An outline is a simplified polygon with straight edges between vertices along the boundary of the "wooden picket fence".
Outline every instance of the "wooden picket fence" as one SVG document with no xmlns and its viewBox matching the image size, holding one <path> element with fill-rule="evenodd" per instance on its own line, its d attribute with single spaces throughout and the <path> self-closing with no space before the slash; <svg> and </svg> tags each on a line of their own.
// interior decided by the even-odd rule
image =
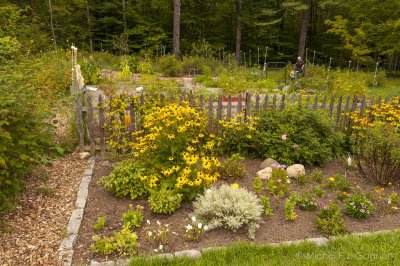
<svg viewBox="0 0 400 266">
<path fill-rule="evenodd" d="M 290 105 L 296 105 L 315 110 L 327 110 L 329 117 L 335 121 L 337 130 L 343 130 L 349 122 L 349 113 L 359 109 L 361 115 L 373 104 L 379 104 L 383 101 L 388 102 L 393 98 L 387 97 L 383 99 L 380 97 L 363 98 L 347 96 L 321 96 L 317 95 L 313 96 L 305 96 L 296 94 L 283 95 L 252 95 L 249 93 L 240 93 L 236 96 L 229 95 L 225 98 L 219 94 L 216 100 L 212 94 L 207 100 L 201 95 L 196 97 L 192 91 L 184 91 L 178 99 L 167 99 L 163 94 L 159 101 L 164 104 L 179 101 L 179 103 L 186 102 L 191 106 L 206 113 L 208 117 L 208 132 L 217 132 L 221 129 L 218 121 L 235 117 L 239 120 L 243 121 L 247 121 L 249 116 L 254 116 L 265 110 L 270 110 L 277 112 L 284 109 Z M 85 150 L 89 151 L 93 154 L 98 150 L 104 152 L 107 148 L 107 141 L 106 118 L 109 117 L 111 98 L 107 99 L 100 94 L 97 99 L 93 99 L 92 92 L 86 92 L 81 94 L 77 94 L 75 103 L 76 109 L 77 128 L 79 135 L 79 147 L 81 151 Z M 141 94 L 138 101 L 128 103 L 128 109 L 124 112 L 130 116 L 129 134 L 139 130 L 140 120 L 141 115 L 138 107 L 146 102 L 146 95 Z M 235 116 L 239 113 L 244 113 L 240 118 Z"/>
</svg>

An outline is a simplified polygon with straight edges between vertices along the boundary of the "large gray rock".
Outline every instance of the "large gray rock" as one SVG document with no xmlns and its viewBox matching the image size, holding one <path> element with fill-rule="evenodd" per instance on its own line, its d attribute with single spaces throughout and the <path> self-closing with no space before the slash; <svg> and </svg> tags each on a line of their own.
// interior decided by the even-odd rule
<svg viewBox="0 0 400 266">
<path fill-rule="evenodd" d="M 275 167 L 279 166 L 279 163 L 273 159 L 271 158 L 267 158 L 267 159 L 263 161 L 260 165 L 259 169 L 262 170 L 268 167 L 273 167 L 271 166 L 275 165 Z"/>
<path fill-rule="evenodd" d="M 267 180 L 271 178 L 272 174 L 272 169 L 271 167 L 267 167 L 257 172 L 257 175 L 260 179 L 265 180 L 265 179 Z"/>
<path fill-rule="evenodd" d="M 287 168 L 287 173 L 290 178 L 297 178 L 297 177 L 305 175 L 305 167 L 303 165 L 299 164 L 295 164 L 288 167 Z"/>
</svg>

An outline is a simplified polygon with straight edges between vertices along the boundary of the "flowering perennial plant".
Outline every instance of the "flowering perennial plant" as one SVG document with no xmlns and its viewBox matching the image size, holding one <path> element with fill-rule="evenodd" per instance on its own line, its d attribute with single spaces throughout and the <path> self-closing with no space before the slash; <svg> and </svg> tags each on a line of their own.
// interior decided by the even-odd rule
<svg viewBox="0 0 400 266">
<path fill-rule="evenodd" d="M 208 225 L 204 225 L 200 222 L 198 222 L 195 216 L 192 216 L 190 223 L 189 223 L 184 227 L 185 231 L 182 236 L 186 239 L 191 240 L 199 240 L 204 234 L 208 229 Z"/>
<path fill-rule="evenodd" d="M 182 194 L 186 200 L 191 200 L 199 193 L 209 186 L 219 178 L 219 174 L 217 171 L 221 164 L 217 158 L 213 156 L 215 143 L 212 136 L 208 136 L 205 126 L 206 122 L 205 118 L 202 113 L 184 103 L 184 105 L 172 104 L 156 109 L 144 116 L 143 121 L 143 130 L 134 133 L 135 140 L 131 145 L 134 151 L 134 158 L 146 163 L 148 167 L 155 170 L 154 175 L 145 175 L 141 176 L 141 180 L 147 183 L 150 189 L 157 190 L 161 187 L 167 187 L 174 190 L 174 192 Z"/>
<path fill-rule="evenodd" d="M 354 217 L 360 219 L 364 219 L 371 215 L 373 208 L 372 202 L 363 194 L 353 194 L 348 197 L 345 201 L 346 205 L 346 214 L 349 216 Z"/>
<path fill-rule="evenodd" d="M 169 242 L 170 235 L 172 234 L 176 234 L 175 232 L 171 232 L 171 230 L 168 223 L 163 225 L 158 219 L 155 223 L 152 224 L 150 220 L 147 220 L 144 229 L 146 239 L 154 246 L 154 252 L 163 252 L 165 247 Z"/>
<path fill-rule="evenodd" d="M 268 190 L 274 195 L 278 197 L 283 196 L 289 191 L 290 185 L 290 180 L 285 169 L 281 168 L 273 168 L 271 177 L 268 181 L 267 186 Z"/>
</svg>

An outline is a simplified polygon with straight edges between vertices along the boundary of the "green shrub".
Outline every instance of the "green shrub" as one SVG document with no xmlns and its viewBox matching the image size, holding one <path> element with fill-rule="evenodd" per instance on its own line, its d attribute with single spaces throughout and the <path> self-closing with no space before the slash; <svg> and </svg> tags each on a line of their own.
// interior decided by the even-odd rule
<svg viewBox="0 0 400 266">
<path fill-rule="evenodd" d="M 97 230 L 101 230 L 104 229 L 106 223 L 107 217 L 107 216 L 103 215 L 105 216 L 100 216 L 93 225 L 93 229 Z"/>
<path fill-rule="evenodd" d="M 352 194 L 345 200 L 346 206 L 346 214 L 349 216 L 360 219 L 364 219 L 371 215 L 373 210 L 373 206 L 371 201 L 363 194 Z"/>
<path fill-rule="evenodd" d="M 336 203 L 332 202 L 328 204 L 323 204 L 322 208 L 319 213 L 316 220 L 317 227 L 325 234 L 328 235 L 338 235 L 343 234 L 348 232 L 347 226 L 346 225 L 342 217 L 339 209 Z"/>
<path fill-rule="evenodd" d="M 138 238 L 137 234 L 133 232 L 126 226 L 119 232 L 114 232 L 113 236 L 109 237 L 101 237 L 96 235 L 92 237 L 94 242 L 91 247 L 94 252 L 103 255 L 109 255 L 115 252 L 121 255 L 133 255 L 137 253 L 137 248 L 141 245 L 137 242 Z"/>
<path fill-rule="evenodd" d="M 46 153 L 50 154 L 53 146 L 51 139 L 52 133 L 52 127 L 44 120 L 50 118 L 46 104 L 42 101 L 40 93 L 30 88 L 26 88 L 19 86 L 0 84 L 0 213 L 13 207 L 14 200 L 23 187 L 24 179 L 30 172 L 35 164 L 48 161 Z"/>
<path fill-rule="evenodd" d="M 160 58 L 158 66 L 160 72 L 167 76 L 174 76 L 172 77 L 179 76 L 181 72 L 181 71 L 179 62 L 176 60 L 174 55 L 168 55 L 161 58 Z"/>
<path fill-rule="evenodd" d="M 121 220 L 125 226 L 131 229 L 140 227 L 143 221 L 143 216 L 142 212 L 144 208 L 141 206 L 140 205 L 136 206 L 136 209 L 133 209 L 132 205 L 130 205 L 128 210 L 122 214 Z"/>
<path fill-rule="evenodd" d="M 149 202 L 150 208 L 153 213 L 162 214 L 169 214 L 175 212 L 180 206 L 183 198 L 182 195 L 171 190 L 166 189 L 162 189 L 158 191 L 152 191 L 149 198 Z"/>
<path fill-rule="evenodd" d="M 386 185 L 390 183 L 400 183 L 400 179 L 399 175 L 400 171 L 400 132 L 395 127 L 388 125 L 369 126 L 365 131 L 364 136 L 357 135 L 352 138 L 352 148 L 357 160 L 358 168 L 363 177 L 378 185 Z"/>
<path fill-rule="evenodd" d="M 246 173 L 245 168 L 244 161 L 244 157 L 243 157 L 238 154 L 233 154 L 228 158 L 222 162 L 221 170 L 221 174 L 223 178 L 230 177 L 235 178 L 239 178 L 244 177 Z"/>
<path fill-rule="evenodd" d="M 247 228 L 248 235 L 251 239 L 255 237 L 255 231 L 259 226 L 260 221 L 263 208 L 257 196 L 243 188 L 238 188 L 226 185 L 223 185 L 218 188 L 213 188 L 205 193 L 204 195 L 200 195 L 193 204 L 194 208 L 193 215 L 204 224 L 208 225 L 209 229 L 213 229 L 221 227 L 233 230 L 234 232 L 243 227 Z"/>
<path fill-rule="evenodd" d="M 343 192 L 344 191 L 348 192 L 349 191 L 351 190 L 351 185 L 350 183 L 344 175 L 341 175 L 339 174 L 334 177 L 330 177 L 326 179 L 327 184 L 326 185 L 329 190 L 334 190 Z"/>
<path fill-rule="evenodd" d="M 128 159 L 119 163 L 109 175 L 101 178 L 98 183 L 103 184 L 105 188 L 113 194 L 118 197 L 128 197 L 133 200 L 137 198 L 142 199 L 146 198 L 149 194 L 147 183 L 140 179 L 145 175 L 146 169 L 133 159 Z"/>
<path fill-rule="evenodd" d="M 284 111 L 276 112 L 271 111 L 261 114 L 257 129 L 259 136 L 253 137 L 254 142 L 250 147 L 249 153 L 254 153 L 262 158 L 269 157 L 276 159 L 281 163 L 289 165 L 295 163 L 299 163 L 307 165 L 311 165 L 315 164 L 320 165 L 340 154 L 341 150 L 342 137 L 339 133 L 335 133 L 334 127 L 332 122 L 328 117 L 326 113 L 312 110 L 295 107 L 287 107 Z"/>
</svg>

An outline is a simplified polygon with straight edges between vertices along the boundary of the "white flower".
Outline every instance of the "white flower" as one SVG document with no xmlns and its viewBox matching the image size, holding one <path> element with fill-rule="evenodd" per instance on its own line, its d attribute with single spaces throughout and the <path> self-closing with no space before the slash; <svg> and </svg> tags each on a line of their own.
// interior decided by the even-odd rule
<svg viewBox="0 0 400 266">
<path fill-rule="evenodd" d="M 208 226 L 206 225 L 203 227 L 204 231 L 207 231 L 208 230 Z"/>
<path fill-rule="evenodd" d="M 162 250 L 163 249 L 163 245 L 161 243 L 159 246 L 159 250 Z"/>
<path fill-rule="evenodd" d="M 169 224 L 165 224 L 165 227 L 169 227 Z"/>
<path fill-rule="evenodd" d="M 199 223 L 198 226 L 199 229 L 203 228 L 202 227 L 202 223 Z"/>
<path fill-rule="evenodd" d="M 154 249 L 154 253 L 155 251 L 157 254 L 158 250 L 159 249 Z"/>
<path fill-rule="evenodd" d="M 388 204 L 391 204 L 392 202 L 390 198 L 388 201 Z"/>
<path fill-rule="evenodd" d="M 194 222 L 196 222 L 196 217 L 194 216 L 190 219 Z"/>
<path fill-rule="evenodd" d="M 157 222 L 157 225 L 161 226 L 159 225 L 161 225 L 160 221 L 157 220 L 156 224 Z"/>
<path fill-rule="evenodd" d="M 185 228 L 188 230 L 191 230 L 193 228 L 192 225 L 188 224 Z"/>
<path fill-rule="evenodd" d="M 209 193 L 213 192 L 212 191 L 211 189 L 208 189 L 204 192 Z"/>
<path fill-rule="evenodd" d="M 148 236 L 152 236 L 152 232 L 150 230 L 148 233 Z"/>
<path fill-rule="evenodd" d="M 150 224 L 150 220 L 148 220 L 146 221 L 149 226 Z"/>
<path fill-rule="evenodd" d="M 286 180 L 288 181 L 286 182 L 290 184 L 291 183 L 290 180 Z"/>
</svg>

